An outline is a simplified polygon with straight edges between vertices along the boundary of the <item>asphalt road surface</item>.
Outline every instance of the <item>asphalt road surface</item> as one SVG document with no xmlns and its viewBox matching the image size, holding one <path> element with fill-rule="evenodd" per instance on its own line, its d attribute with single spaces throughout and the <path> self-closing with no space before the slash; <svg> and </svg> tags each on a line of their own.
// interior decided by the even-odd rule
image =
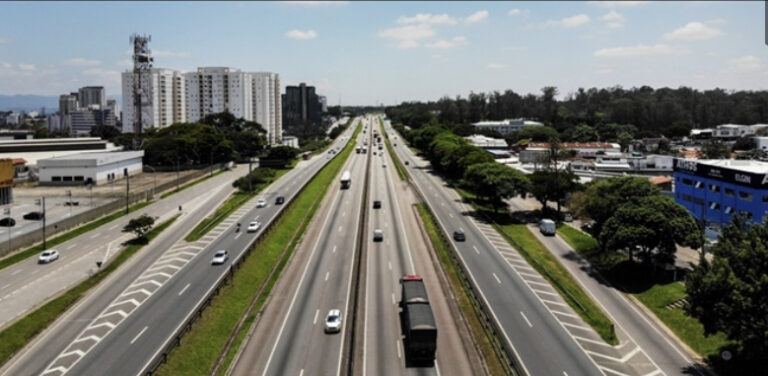
<svg viewBox="0 0 768 376">
<path fill-rule="evenodd" d="M 246 223 L 255 218 L 266 225 L 274 219 L 283 206 L 274 205 L 275 196 L 282 195 L 289 202 L 298 191 L 329 159 L 324 154 L 309 161 L 302 162 L 215 228 L 198 242 L 188 243 L 169 236 L 186 224 L 194 226 L 203 216 L 190 217 L 176 223 L 157 238 L 142 253 L 153 252 L 151 257 L 133 259 L 117 273 L 109 278 L 72 310 L 63 315 L 49 330 L 2 369 L 4 375 L 29 375 L 33 374 L 56 375 L 135 375 L 141 373 L 152 359 L 172 338 L 174 332 L 212 288 L 229 270 L 228 265 L 211 266 L 211 258 L 217 249 L 229 250 L 230 261 L 240 256 L 245 249 L 264 230 L 255 233 L 235 232 L 235 222 L 240 221 Z M 352 126 L 331 147 L 340 148 L 352 132 Z M 264 208 L 255 208 L 257 198 L 266 198 L 268 205 Z"/>
</svg>

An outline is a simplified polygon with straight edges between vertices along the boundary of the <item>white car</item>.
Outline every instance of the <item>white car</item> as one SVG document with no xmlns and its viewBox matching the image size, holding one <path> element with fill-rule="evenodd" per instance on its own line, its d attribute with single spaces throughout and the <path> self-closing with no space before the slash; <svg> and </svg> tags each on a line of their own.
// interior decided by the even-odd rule
<svg viewBox="0 0 768 376">
<path fill-rule="evenodd" d="M 337 333 L 341 331 L 342 325 L 342 316 L 339 309 L 333 309 L 329 311 L 325 321 L 325 333 Z"/>
<path fill-rule="evenodd" d="M 212 265 L 217 265 L 224 264 L 228 259 L 228 252 L 225 250 L 218 250 L 215 254 L 212 260 Z"/>
<path fill-rule="evenodd" d="M 47 263 L 53 262 L 59 258 L 59 251 L 55 249 L 50 249 L 42 252 L 38 259 L 38 263 L 42 264 Z"/>
<path fill-rule="evenodd" d="M 266 200 L 262 198 L 258 200 L 256 206 L 257 208 L 261 208 L 266 207 Z"/>
<path fill-rule="evenodd" d="M 247 232 L 256 232 L 260 227 L 260 223 L 256 221 L 253 221 L 252 223 L 251 221 L 247 228 Z"/>
</svg>

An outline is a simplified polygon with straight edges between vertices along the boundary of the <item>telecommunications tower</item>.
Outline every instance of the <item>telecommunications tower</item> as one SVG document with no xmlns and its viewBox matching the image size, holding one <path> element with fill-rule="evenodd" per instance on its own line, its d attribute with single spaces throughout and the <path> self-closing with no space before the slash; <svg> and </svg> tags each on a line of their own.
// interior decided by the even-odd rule
<svg viewBox="0 0 768 376">
<path fill-rule="evenodd" d="M 133 34 L 130 38 L 130 42 L 133 46 L 133 94 L 134 120 L 133 129 L 135 135 L 140 135 L 146 121 L 143 111 L 148 108 L 150 102 L 149 93 L 149 79 L 153 61 L 148 44 L 151 40 L 151 35 L 145 35 Z"/>
</svg>

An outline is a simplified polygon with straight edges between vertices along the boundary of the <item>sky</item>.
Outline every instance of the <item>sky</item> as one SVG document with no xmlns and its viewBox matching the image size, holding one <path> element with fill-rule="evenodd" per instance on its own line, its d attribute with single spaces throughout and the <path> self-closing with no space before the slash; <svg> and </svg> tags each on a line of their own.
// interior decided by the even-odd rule
<svg viewBox="0 0 768 376">
<path fill-rule="evenodd" d="M 561 98 L 581 87 L 687 86 L 699 89 L 759 90 L 768 88 L 768 55 L 765 2 L 655 2 L 637 1 L 575 2 L 326 2 L 93 2 L 0 2 L 0 94 L 60 95 L 88 85 L 104 85 L 108 95 L 120 95 L 120 73 L 131 66 L 129 36 L 134 33 L 149 34 L 156 67 L 190 71 L 202 66 L 227 66 L 249 71 L 279 72 L 283 86 L 305 82 L 327 97 L 329 105 L 393 104 L 413 100 L 436 100 L 442 97 L 510 89 L 522 94 L 539 92 L 543 86 L 557 86 Z"/>
</svg>

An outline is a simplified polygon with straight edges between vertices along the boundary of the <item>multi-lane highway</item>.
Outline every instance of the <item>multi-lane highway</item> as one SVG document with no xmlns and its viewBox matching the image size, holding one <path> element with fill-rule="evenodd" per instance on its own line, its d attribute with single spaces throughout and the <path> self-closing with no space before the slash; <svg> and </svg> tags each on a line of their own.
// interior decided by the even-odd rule
<svg viewBox="0 0 768 376">
<path fill-rule="evenodd" d="M 216 250 L 225 249 L 229 251 L 231 261 L 239 256 L 261 231 L 255 233 L 235 232 L 236 221 L 248 222 L 255 219 L 265 224 L 270 223 L 284 205 L 274 205 L 276 196 L 285 196 L 288 203 L 299 190 L 329 159 L 323 154 L 309 161 L 302 162 L 266 189 L 258 198 L 267 198 L 268 205 L 264 208 L 255 208 L 255 198 L 225 220 L 199 241 L 188 244 L 182 240 L 159 236 L 144 253 L 152 252 L 152 257 L 136 259 L 124 266 L 122 272 L 108 279 L 79 305 L 62 317 L 34 343 L 2 369 L 4 375 L 30 375 L 34 374 L 55 375 L 133 375 L 141 373 L 152 359 L 171 339 L 177 328 L 229 269 L 227 265 L 211 266 L 211 258 Z M 351 126 L 331 147 L 339 150 L 355 129 Z M 183 221 L 177 222 L 163 234 L 174 233 Z M 197 222 L 201 217 L 189 219 Z"/>
</svg>

